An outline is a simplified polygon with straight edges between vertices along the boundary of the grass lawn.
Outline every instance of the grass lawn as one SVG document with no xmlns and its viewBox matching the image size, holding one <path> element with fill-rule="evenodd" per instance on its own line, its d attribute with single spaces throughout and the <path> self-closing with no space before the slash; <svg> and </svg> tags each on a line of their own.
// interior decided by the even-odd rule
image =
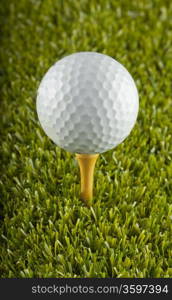
<svg viewBox="0 0 172 300">
<path fill-rule="evenodd" d="M 1 110 L 0 123 L 1 135 L 0 154 L 1 158 L 0 181 L 0 277 L 7 277 L 172 277 L 172 88 L 172 2 L 167 0 L 141 0 L 137 1 L 89 0 L 74 1 L 70 0 L 19 0 L 1 0 L 0 6 L 1 16 L 0 21 L 1 33 L 0 60 Z M 97 162 L 95 173 L 95 184 L 94 199 L 91 209 L 87 208 L 79 199 L 80 187 L 79 171 L 75 156 L 55 146 L 44 133 L 40 126 L 36 113 L 35 104 L 37 88 L 44 74 L 53 63 L 64 56 L 77 51 L 96 51 L 112 56 L 124 65 L 133 76 L 138 87 L 140 99 L 140 108 L 137 124 L 128 138 L 115 149 L 101 155 Z"/>
</svg>

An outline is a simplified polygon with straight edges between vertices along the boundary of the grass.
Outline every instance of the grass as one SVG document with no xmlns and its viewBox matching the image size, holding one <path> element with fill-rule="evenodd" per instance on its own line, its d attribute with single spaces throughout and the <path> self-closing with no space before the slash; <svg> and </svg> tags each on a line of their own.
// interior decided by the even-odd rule
<svg viewBox="0 0 172 300">
<path fill-rule="evenodd" d="M 91 0 L 74 1 L 28 0 L 2 0 L 0 5 L 1 15 L 1 46 L 0 50 L 1 60 L 0 78 L 1 86 L 1 116 L 0 120 L 1 136 L 0 153 L 1 157 L 0 202 L 0 277 L 172 277 L 172 125 L 171 121 L 172 111 L 171 89 L 172 75 L 172 50 L 171 45 L 172 17 L 172 2 L 167 0 L 152 1 L 148 0 L 133 1 Z M 140 97 L 140 109 L 137 124 L 129 137 L 114 150 L 105 153 L 98 159 L 95 175 L 95 195 L 92 207 L 88 209 L 79 199 L 79 170 L 74 156 L 57 147 L 46 137 L 39 124 L 35 109 L 35 101 L 37 88 L 43 75 L 54 62 L 64 56 L 77 51 L 98 51 L 114 57 L 126 66 L 136 81 Z"/>
</svg>

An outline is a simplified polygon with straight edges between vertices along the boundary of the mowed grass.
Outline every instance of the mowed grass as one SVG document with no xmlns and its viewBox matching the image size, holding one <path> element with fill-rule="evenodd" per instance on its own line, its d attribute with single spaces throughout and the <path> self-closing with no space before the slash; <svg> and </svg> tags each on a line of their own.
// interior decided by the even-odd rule
<svg viewBox="0 0 172 300">
<path fill-rule="evenodd" d="M 144 0 L 134 1 L 86 0 L 78 1 L 2 0 L 0 4 L 1 8 L 1 46 L 0 50 L 1 60 L 0 74 L 1 92 L 1 115 L 0 119 L 1 137 L 0 152 L 1 158 L 0 203 L 0 277 L 172 277 L 172 104 L 172 47 L 172 2 L 162 0 L 156 1 Z M 79 169 L 74 155 L 55 146 L 44 133 L 39 124 L 35 108 L 36 92 L 43 75 L 54 62 L 64 56 L 79 51 L 96 51 L 110 55 L 126 66 L 134 78 L 139 91 L 140 107 L 137 123 L 130 136 L 115 149 L 101 155 L 97 162 L 95 173 L 95 185 L 94 198 L 91 208 L 87 208 L 79 199 L 80 187 Z"/>
</svg>

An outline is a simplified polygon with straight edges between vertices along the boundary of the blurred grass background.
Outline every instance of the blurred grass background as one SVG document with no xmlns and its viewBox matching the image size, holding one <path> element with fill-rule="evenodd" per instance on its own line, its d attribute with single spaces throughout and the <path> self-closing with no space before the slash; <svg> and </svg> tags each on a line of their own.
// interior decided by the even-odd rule
<svg viewBox="0 0 172 300">
<path fill-rule="evenodd" d="M 0 152 L 1 160 L 0 201 L 0 277 L 172 277 L 172 97 L 172 2 L 167 0 L 141 0 L 137 1 L 89 0 L 74 1 L 70 0 L 12 0 L 1 0 L 0 7 L 1 39 L 0 54 L 1 113 L 0 120 L 1 137 Z M 39 124 L 35 109 L 36 91 L 42 76 L 53 63 L 64 56 L 77 51 L 98 51 L 113 57 L 126 66 L 136 81 L 140 97 L 140 109 L 137 124 L 129 137 L 114 150 L 105 153 L 98 159 L 95 175 L 95 196 L 91 209 L 86 208 L 79 198 L 79 170 L 74 156 L 57 147 L 46 137 Z"/>
</svg>

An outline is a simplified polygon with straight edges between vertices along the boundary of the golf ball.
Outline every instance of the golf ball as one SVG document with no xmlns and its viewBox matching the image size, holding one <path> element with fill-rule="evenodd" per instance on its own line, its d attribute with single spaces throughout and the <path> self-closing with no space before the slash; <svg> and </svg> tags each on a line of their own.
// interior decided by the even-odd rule
<svg viewBox="0 0 172 300">
<path fill-rule="evenodd" d="M 70 152 L 90 154 L 101 153 L 106 151 L 115 147 L 120 143 L 128 136 L 134 125 L 137 117 L 139 104 L 137 88 L 131 76 L 124 66 L 112 58 L 106 55 L 94 52 L 78 52 L 65 57 L 58 61 L 47 71 L 40 84 L 37 96 L 37 111 L 39 120 L 46 134 L 60 147 Z"/>
</svg>

